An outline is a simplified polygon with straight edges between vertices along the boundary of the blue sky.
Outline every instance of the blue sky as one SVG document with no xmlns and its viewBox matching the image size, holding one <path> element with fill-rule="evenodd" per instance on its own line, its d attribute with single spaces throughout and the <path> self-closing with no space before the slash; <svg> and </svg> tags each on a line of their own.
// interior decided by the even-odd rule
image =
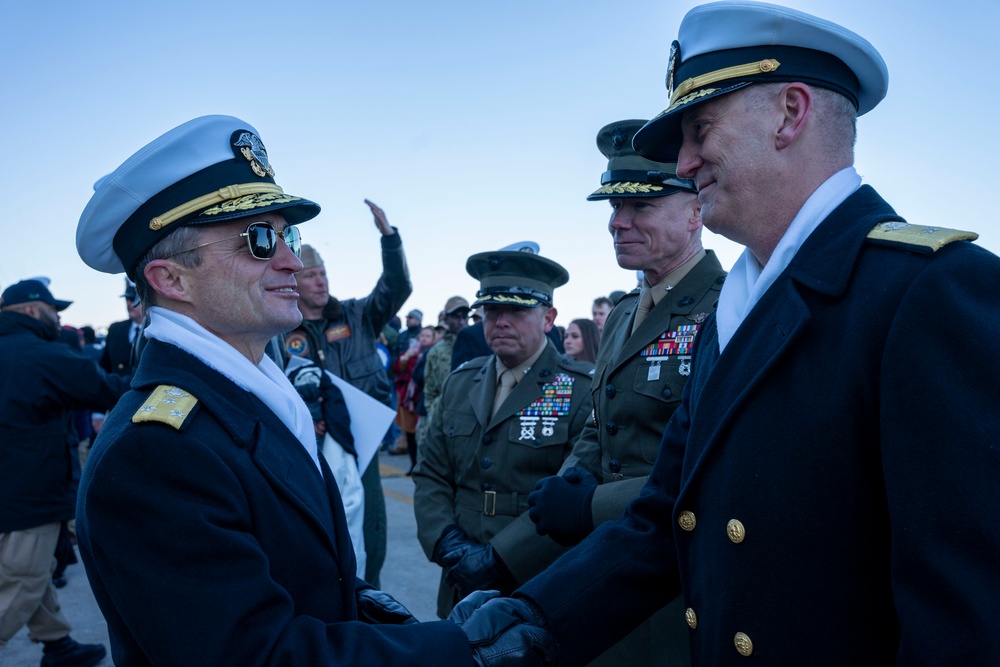
<svg viewBox="0 0 1000 667">
<path fill-rule="evenodd" d="M 0 262 L 0 287 L 39 274 L 51 276 L 55 296 L 76 301 L 62 316 L 65 324 L 102 326 L 125 317 L 121 277 L 97 273 L 80 262 L 75 249 L 75 228 L 95 182 L 148 141 L 188 119 L 210 113 L 234 114 L 258 128 L 284 190 L 318 201 L 324 212 L 302 227 L 303 237 L 324 255 L 334 294 L 342 298 L 367 294 L 380 273 L 378 235 L 362 200 L 367 197 L 381 205 L 403 236 L 415 289 L 403 310 L 422 308 L 428 321 L 453 293 L 472 298 L 477 285 L 464 271 L 466 257 L 529 238 L 570 271 L 571 282 L 556 293 L 560 324 L 587 314 L 593 297 L 634 286 L 634 273 L 617 268 L 606 224 L 609 207 L 584 198 L 597 186 L 606 162 L 594 146 L 597 129 L 617 119 L 652 117 L 666 105 L 664 81 L 667 54 L 682 17 L 697 1 L 653 2 L 629 6 L 597 1 L 419 2 L 190 2 L 151 3 L 94 1 L 87 3 L 5 3 L 0 32 L 6 55 L 0 73 L 0 111 L 10 232 L 19 229 Z M 890 82 L 887 100 L 860 120 L 856 168 L 909 222 L 976 230 L 982 246 L 1000 252 L 1000 232 L 991 193 L 996 191 L 1000 129 L 995 69 L 1000 57 L 995 35 L 1000 23 L 999 1 L 793 0 L 785 4 L 846 25 L 874 43 L 888 63 Z M 736 245 L 707 233 L 703 241 L 730 266 L 741 251 Z"/>
</svg>

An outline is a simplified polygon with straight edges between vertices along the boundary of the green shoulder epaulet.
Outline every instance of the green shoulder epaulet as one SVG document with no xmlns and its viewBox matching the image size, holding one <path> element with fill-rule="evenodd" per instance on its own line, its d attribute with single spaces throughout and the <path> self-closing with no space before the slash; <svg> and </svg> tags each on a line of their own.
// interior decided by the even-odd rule
<svg viewBox="0 0 1000 667">
<path fill-rule="evenodd" d="M 453 374 L 459 371 L 474 370 L 481 370 L 483 373 L 488 362 L 492 356 L 486 355 L 482 356 L 467 360 L 462 363 L 451 372 Z"/>
<path fill-rule="evenodd" d="M 558 364 L 561 368 L 571 371 L 580 375 L 586 375 L 593 376 L 594 369 L 594 365 L 589 362 L 575 360 L 564 354 L 560 356 Z"/>
<path fill-rule="evenodd" d="M 938 227 L 915 225 L 899 221 L 891 221 L 876 225 L 868 234 L 868 239 L 877 242 L 913 246 L 919 249 L 934 252 L 952 242 L 964 240 L 975 241 L 978 237 L 977 233 Z"/>
<path fill-rule="evenodd" d="M 189 393 L 177 387 L 168 385 L 159 385 L 140 408 L 136 412 L 131 419 L 132 423 L 151 422 L 157 422 L 167 424 L 175 429 L 180 430 L 184 423 L 192 414 L 199 400 Z"/>
</svg>

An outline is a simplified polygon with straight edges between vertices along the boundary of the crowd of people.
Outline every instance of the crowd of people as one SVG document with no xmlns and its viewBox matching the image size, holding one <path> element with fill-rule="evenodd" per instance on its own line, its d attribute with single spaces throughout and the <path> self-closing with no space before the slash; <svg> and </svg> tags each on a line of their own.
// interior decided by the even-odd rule
<svg viewBox="0 0 1000 667">
<path fill-rule="evenodd" d="M 55 591 L 77 547 L 109 632 L 117 664 L 649 665 L 736 664 L 751 656 L 770 664 L 990 664 L 999 612 L 998 542 L 989 520 L 1000 507 L 997 394 L 1000 259 L 975 245 L 975 233 L 906 224 L 852 166 L 857 116 L 873 109 L 887 92 L 887 69 L 878 51 L 858 34 L 808 14 L 757 2 L 720 2 L 694 8 L 680 25 L 668 68 L 669 107 L 651 120 L 619 119 L 596 132 L 607 166 L 589 200 L 610 204 L 609 230 L 617 266 L 637 272 L 638 286 L 594 299 L 591 316 L 559 319 L 556 293 L 572 276 L 531 242 L 485 249 L 467 258 L 466 271 L 480 284 L 476 295 L 451 297 L 428 323 L 419 308 L 398 316 L 413 294 L 401 233 L 379 206 L 365 199 L 380 240 L 382 273 L 366 296 L 335 298 L 319 251 L 301 241 L 299 226 L 320 215 L 319 204 L 281 189 L 260 135 L 248 122 L 229 116 L 198 117 L 156 138 L 98 183 L 77 227 L 79 256 L 92 270 L 126 274 L 123 318 L 99 341 L 92 328 L 61 327 L 60 315 L 71 305 L 45 277 L 7 285 L 0 300 L 0 650 L 22 626 L 42 648 L 42 667 L 93 666 L 107 657 L 105 646 L 75 642 Z M 436 620 L 421 622 L 379 585 L 387 548 L 385 503 L 376 456 L 380 449 L 409 457 L 419 546 L 440 571 Z M 702 225 L 747 247 L 728 274 L 702 240 Z M 946 302 L 954 327 L 926 327 L 927 312 Z M 929 386 L 933 409 L 912 392 Z"/>
</svg>

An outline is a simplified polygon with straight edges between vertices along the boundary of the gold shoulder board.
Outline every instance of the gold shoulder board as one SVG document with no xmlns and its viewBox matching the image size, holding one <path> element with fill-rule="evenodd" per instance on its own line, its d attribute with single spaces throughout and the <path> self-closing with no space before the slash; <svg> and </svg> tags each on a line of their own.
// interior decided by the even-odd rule
<svg viewBox="0 0 1000 667">
<path fill-rule="evenodd" d="M 977 233 L 938 227 L 915 225 L 898 221 L 879 223 L 868 233 L 868 239 L 877 241 L 902 244 L 926 248 L 933 252 L 952 242 L 963 240 L 975 241 L 978 237 Z"/>
<path fill-rule="evenodd" d="M 166 424 L 179 430 L 190 415 L 198 402 L 198 399 L 189 393 L 175 386 L 161 385 L 154 390 L 146 401 L 133 416 L 131 421 L 137 424 L 143 422 L 157 422 Z"/>
</svg>

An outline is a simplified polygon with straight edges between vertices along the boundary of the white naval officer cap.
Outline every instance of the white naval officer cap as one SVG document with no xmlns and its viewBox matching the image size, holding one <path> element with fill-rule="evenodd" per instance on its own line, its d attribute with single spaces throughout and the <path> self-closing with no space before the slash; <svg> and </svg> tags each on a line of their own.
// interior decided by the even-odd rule
<svg viewBox="0 0 1000 667">
<path fill-rule="evenodd" d="M 726 0 L 698 6 L 689 11 L 681 22 L 677 38 L 672 45 L 666 78 L 669 106 L 638 131 L 633 139 L 634 150 L 650 159 L 665 162 L 676 161 L 682 141 L 680 123 L 683 112 L 698 104 L 756 83 L 797 81 L 835 91 L 847 97 L 861 115 L 873 109 L 887 94 L 888 72 L 882 56 L 867 40 L 838 24 L 786 7 L 760 2 Z"/>
<path fill-rule="evenodd" d="M 499 251 L 508 252 L 524 252 L 538 255 L 540 249 L 539 244 L 533 241 L 521 241 L 503 247 Z"/>
<path fill-rule="evenodd" d="M 279 210 L 289 224 L 298 224 L 318 215 L 320 207 L 312 201 L 286 194 L 276 183 L 268 154 L 255 128 L 246 122 L 232 116 L 210 115 L 197 118 L 172 129 L 136 152 L 113 172 L 94 183 L 95 192 L 81 216 L 77 231 L 77 247 L 82 260 L 93 268 L 106 273 L 126 272 L 130 279 L 139 260 L 161 239 L 184 226 L 222 222 L 252 214 Z"/>
</svg>

